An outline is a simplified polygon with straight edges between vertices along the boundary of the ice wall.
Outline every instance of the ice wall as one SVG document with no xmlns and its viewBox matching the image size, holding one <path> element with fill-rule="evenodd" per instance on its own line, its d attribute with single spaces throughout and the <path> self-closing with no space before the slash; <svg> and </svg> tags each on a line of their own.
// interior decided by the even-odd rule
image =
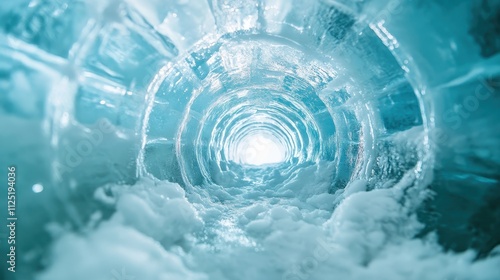
<svg viewBox="0 0 500 280">
<path fill-rule="evenodd" d="M 20 1 L 0 4 L 0 113 L 2 129 L 0 155 L 1 168 L 14 164 L 18 167 L 19 225 L 19 279 L 118 279 L 128 273 L 139 279 L 325 279 L 333 274 L 345 279 L 369 278 L 378 279 L 493 279 L 498 272 L 499 214 L 500 129 L 496 121 L 499 102 L 500 2 L 492 0 L 468 1 L 305 1 L 135 1 L 46 1 Z"/>
</svg>

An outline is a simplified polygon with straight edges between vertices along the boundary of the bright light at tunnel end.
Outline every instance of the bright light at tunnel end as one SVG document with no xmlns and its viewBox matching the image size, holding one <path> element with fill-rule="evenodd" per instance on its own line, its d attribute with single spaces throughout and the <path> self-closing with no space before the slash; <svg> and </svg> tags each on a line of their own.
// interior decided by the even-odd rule
<svg viewBox="0 0 500 280">
<path fill-rule="evenodd" d="M 258 166 L 283 163 L 286 159 L 286 149 L 277 138 L 269 134 L 256 132 L 258 133 L 248 135 L 241 140 L 241 142 L 236 145 L 233 161 L 243 165 L 251 165 Z"/>
</svg>

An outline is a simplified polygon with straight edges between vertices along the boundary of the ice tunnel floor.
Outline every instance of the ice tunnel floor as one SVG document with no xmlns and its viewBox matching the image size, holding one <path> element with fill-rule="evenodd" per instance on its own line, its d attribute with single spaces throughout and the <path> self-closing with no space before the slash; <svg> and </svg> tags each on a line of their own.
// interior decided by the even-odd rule
<svg viewBox="0 0 500 280">
<path fill-rule="evenodd" d="M 414 237 L 422 227 L 402 201 L 404 191 L 413 180 L 404 180 L 391 188 L 366 191 L 366 181 L 354 181 L 344 190 L 331 194 L 325 191 L 329 182 L 320 176 L 331 166 L 326 163 L 302 169 L 293 181 L 273 189 L 262 187 L 231 194 L 219 186 L 207 186 L 194 192 L 186 192 L 177 184 L 144 177 L 134 186 L 110 185 L 98 189 L 94 195 L 101 204 L 117 208 L 110 220 L 102 221 L 100 214 L 96 212 L 84 235 L 53 229 L 60 237 L 53 247 L 53 262 L 46 271 L 39 275 L 39 280 L 76 279 L 308 279 L 495 279 L 499 256 L 477 261 L 472 251 L 459 254 L 444 252 L 432 234 L 423 238 Z M 288 191 L 306 190 L 293 197 Z"/>
</svg>

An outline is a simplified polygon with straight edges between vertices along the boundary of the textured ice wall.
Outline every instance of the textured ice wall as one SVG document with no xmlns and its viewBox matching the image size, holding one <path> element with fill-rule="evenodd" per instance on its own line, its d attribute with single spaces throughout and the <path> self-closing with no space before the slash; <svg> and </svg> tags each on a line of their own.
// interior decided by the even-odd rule
<svg viewBox="0 0 500 280">
<path fill-rule="evenodd" d="M 491 251 L 499 242 L 498 176 L 500 156 L 497 116 L 499 84 L 499 1 L 316 1 L 127 1 L 21 1 L 1 5 L 0 73 L 2 130 L 0 156 L 2 166 L 14 164 L 20 169 L 19 187 L 19 216 L 30 217 L 19 220 L 20 279 L 94 279 L 119 279 L 126 273 L 141 279 L 324 279 L 332 274 L 344 278 L 430 279 L 463 278 L 494 279 L 499 261 Z M 30 186 L 45 186 L 42 192 L 32 190 Z M 474 263 L 476 255 L 485 259 Z"/>
</svg>

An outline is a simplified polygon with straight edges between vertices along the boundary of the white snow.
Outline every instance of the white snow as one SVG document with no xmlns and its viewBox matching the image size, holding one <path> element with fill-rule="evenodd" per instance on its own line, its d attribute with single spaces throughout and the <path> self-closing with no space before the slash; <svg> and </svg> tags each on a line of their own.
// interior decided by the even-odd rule
<svg viewBox="0 0 500 280">
<path fill-rule="evenodd" d="M 46 271 L 39 275 L 38 280 L 79 279 L 118 279 L 115 274 L 124 273 L 136 279 L 327 279 L 333 276 L 341 279 L 497 279 L 495 272 L 500 264 L 499 255 L 476 262 L 472 251 L 459 254 L 443 251 L 433 235 L 420 239 L 413 238 L 422 226 L 411 211 L 400 202 L 401 193 L 397 188 L 366 191 L 366 182 L 362 180 L 351 183 L 343 194 L 337 194 L 345 197 L 333 212 L 322 209 L 335 199 L 334 195 L 320 194 L 309 196 L 306 202 L 294 197 L 277 199 L 262 197 L 247 205 L 213 203 L 204 193 L 193 195 L 194 199 L 192 203 L 182 188 L 176 184 L 144 178 L 133 186 L 114 185 L 109 187 L 115 196 L 116 212 L 111 219 L 102 222 L 84 234 L 68 233 L 62 235 L 52 248 L 52 263 Z M 313 190 L 318 181 L 305 179 L 307 175 L 301 174 L 302 182 L 291 182 Z M 315 174 L 315 169 L 308 169 L 311 175 Z M 110 203 L 109 196 L 104 202 Z M 99 197 L 104 195 L 101 189 Z"/>
</svg>

